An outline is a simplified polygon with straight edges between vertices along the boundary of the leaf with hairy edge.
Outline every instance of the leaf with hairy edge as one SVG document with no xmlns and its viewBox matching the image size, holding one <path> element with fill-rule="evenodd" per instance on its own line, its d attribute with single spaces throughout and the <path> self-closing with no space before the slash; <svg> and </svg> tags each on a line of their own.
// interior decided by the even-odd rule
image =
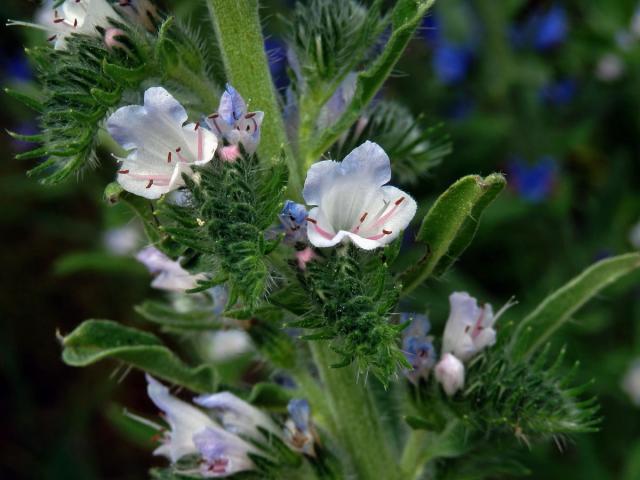
<svg viewBox="0 0 640 480">
<path fill-rule="evenodd" d="M 471 242 L 478 228 L 480 218 L 485 208 L 489 206 L 506 185 L 506 181 L 503 175 L 495 173 L 483 178 L 476 175 L 467 176 L 460 179 L 438 198 L 425 217 L 416 237 L 417 241 L 425 244 L 427 249 L 426 253 L 422 260 L 402 275 L 403 291 L 405 296 L 432 275 L 438 276 L 445 272 L 455 259 L 461 255 Z"/>
<path fill-rule="evenodd" d="M 306 159 L 307 163 L 315 161 L 322 156 L 359 117 L 362 111 L 371 101 L 393 69 L 419 25 L 422 18 L 434 2 L 434 0 L 399 0 L 391 13 L 392 25 L 392 31 L 383 51 L 370 67 L 358 74 L 353 99 L 338 120 L 320 136 L 311 149 Z"/>
<path fill-rule="evenodd" d="M 63 346 L 62 358 L 64 362 L 71 366 L 86 366 L 105 359 L 119 360 L 169 382 L 181 385 L 194 391 L 203 393 L 216 391 L 216 371 L 209 365 L 191 367 L 186 365 L 154 335 L 107 320 L 87 320 L 68 335 L 60 339 Z"/>
<path fill-rule="evenodd" d="M 592 265 L 564 286 L 549 296 L 519 324 L 514 334 L 511 346 L 512 356 L 516 359 L 529 357 L 548 341 L 552 334 L 566 322 L 582 306 L 605 287 L 625 275 L 640 267 L 640 253 L 631 253 L 602 260 Z"/>
</svg>

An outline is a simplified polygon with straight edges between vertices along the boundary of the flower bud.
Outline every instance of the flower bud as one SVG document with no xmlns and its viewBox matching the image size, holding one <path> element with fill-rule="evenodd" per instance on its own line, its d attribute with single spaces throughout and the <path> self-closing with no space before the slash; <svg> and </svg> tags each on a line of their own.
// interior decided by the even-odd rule
<svg viewBox="0 0 640 480">
<path fill-rule="evenodd" d="M 445 353 L 435 368 L 435 377 L 441 384 L 444 390 L 448 396 L 452 396 L 459 390 L 464 387 L 465 375 L 465 369 L 463 363 L 455 356 L 449 353 Z"/>
</svg>

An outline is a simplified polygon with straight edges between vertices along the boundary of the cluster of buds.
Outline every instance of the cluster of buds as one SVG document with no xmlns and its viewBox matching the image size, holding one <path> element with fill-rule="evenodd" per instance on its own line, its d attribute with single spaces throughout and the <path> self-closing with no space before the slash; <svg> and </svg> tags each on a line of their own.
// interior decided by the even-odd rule
<svg viewBox="0 0 640 480">
<path fill-rule="evenodd" d="M 406 357 L 413 368 L 405 373 L 413 383 L 417 384 L 420 378 L 426 379 L 433 368 L 436 379 L 442 386 L 447 395 L 452 396 L 465 386 L 465 363 L 486 348 L 495 344 L 496 338 L 495 322 L 513 303 L 508 303 L 495 315 L 490 304 L 479 306 L 477 300 L 465 292 L 455 292 L 450 295 L 450 314 L 445 326 L 442 343 L 442 354 L 438 363 L 431 337 L 426 336 L 431 326 L 425 316 L 404 314 L 404 321 L 412 320 L 404 334 L 403 347 Z"/>
<path fill-rule="evenodd" d="M 292 400 L 288 407 L 291 416 L 282 427 L 270 416 L 229 392 L 223 392 L 196 397 L 194 401 L 201 409 L 170 394 L 169 389 L 147 374 L 148 394 L 153 402 L 161 411 L 168 424 L 168 429 L 162 429 L 160 440 L 161 444 L 153 453 L 167 457 L 174 465 L 185 457 L 195 455 L 199 461 L 199 468 L 188 471 L 180 471 L 181 474 L 196 475 L 206 478 L 224 477 L 256 468 L 252 456 L 260 456 L 270 459 L 268 453 L 259 447 L 272 435 L 285 443 L 293 450 L 313 456 L 314 436 L 307 402 L 299 399 Z"/>
</svg>

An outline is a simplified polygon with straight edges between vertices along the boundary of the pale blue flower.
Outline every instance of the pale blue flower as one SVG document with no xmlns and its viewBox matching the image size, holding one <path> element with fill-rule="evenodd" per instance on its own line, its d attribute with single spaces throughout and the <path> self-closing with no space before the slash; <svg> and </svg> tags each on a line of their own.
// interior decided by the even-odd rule
<svg viewBox="0 0 640 480">
<path fill-rule="evenodd" d="M 403 334 L 402 349 L 408 362 L 410 363 L 412 368 L 408 369 L 404 372 L 407 377 L 412 383 L 417 384 L 421 378 L 426 380 L 427 379 L 437 360 L 437 355 L 432 342 L 432 337 L 427 336 L 430 329 L 430 323 L 425 315 L 420 314 L 402 313 L 400 319 L 401 323 L 411 322 L 409 326 L 404 330 Z"/>
<path fill-rule="evenodd" d="M 144 265 L 154 277 L 151 286 L 157 289 L 170 291 L 181 292 L 194 288 L 198 285 L 198 281 L 205 278 L 205 274 L 191 274 L 182 267 L 179 262 L 171 259 L 163 253 L 153 246 L 147 246 L 136 255 L 136 259 Z"/>
<path fill-rule="evenodd" d="M 212 132 L 200 127 L 199 123 L 185 125 L 188 115 L 182 105 L 162 87 L 151 87 L 144 93 L 144 106 L 133 105 L 120 108 L 107 119 L 107 129 L 116 141 L 129 152 L 126 158 L 120 159 L 122 163 L 118 172 L 117 181 L 127 191 L 146 198 L 155 199 L 184 185 L 183 174 L 192 175 L 192 167 L 205 164 L 212 160 L 218 144 L 217 138 Z"/>
<path fill-rule="evenodd" d="M 308 171 L 302 194 L 307 204 L 316 206 L 309 211 L 307 233 L 310 243 L 317 247 L 332 247 L 348 239 L 359 247 L 368 250 L 384 246 L 399 236 L 414 216 L 417 208 L 416 202 L 406 193 L 395 187 L 384 185 L 392 178 L 389 158 L 382 148 L 376 144 L 368 141 L 355 149 L 341 162 L 329 160 L 317 162 Z"/>
<path fill-rule="evenodd" d="M 288 443 L 296 450 L 311 456 L 315 455 L 314 446 L 314 434 L 310 419 L 310 405 L 306 399 L 293 399 L 288 402 L 287 409 L 290 416 L 285 425 L 285 437 Z"/>
<path fill-rule="evenodd" d="M 194 403 L 208 409 L 214 410 L 219 420 L 227 431 L 249 437 L 257 441 L 264 440 L 264 436 L 259 432 L 258 427 L 259 427 L 279 437 L 282 437 L 282 432 L 270 416 L 228 391 L 199 396 L 194 399 Z"/>
<path fill-rule="evenodd" d="M 202 462 L 198 471 L 202 477 L 208 478 L 225 477 L 236 473 L 253 469 L 255 466 L 249 455 L 258 453 L 257 449 L 247 442 L 235 435 L 218 428 L 213 428 L 209 427 L 194 435 L 193 440 L 202 458 Z"/>
<path fill-rule="evenodd" d="M 264 113 L 260 111 L 248 112 L 246 103 L 240 94 L 229 84 L 227 83 L 225 91 L 222 95 L 217 112 L 207 117 L 206 122 L 212 131 L 226 144 L 237 147 L 241 145 L 247 153 L 252 154 L 256 151 L 260 140 L 261 124 L 263 120 Z M 219 146 L 223 149 L 223 142 L 221 141 Z M 235 157 L 228 160 L 234 160 Z"/>
</svg>

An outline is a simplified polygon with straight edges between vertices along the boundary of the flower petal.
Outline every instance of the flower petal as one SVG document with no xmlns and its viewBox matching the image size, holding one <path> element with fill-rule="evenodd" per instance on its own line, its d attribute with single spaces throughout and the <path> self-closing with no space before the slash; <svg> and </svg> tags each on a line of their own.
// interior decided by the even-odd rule
<svg viewBox="0 0 640 480">
<path fill-rule="evenodd" d="M 156 406 L 166 414 L 166 418 L 171 428 L 168 442 L 157 449 L 153 454 L 166 456 L 174 463 L 184 456 L 198 452 L 192 436 L 208 427 L 215 427 L 213 420 L 195 407 L 171 395 L 168 388 L 149 375 L 145 375 L 148 383 L 147 391 L 149 396 Z"/>
<path fill-rule="evenodd" d="M 231 125 L 241 118 L 247 111 L 246 103 L 242 97 L 231 85 L 227 83 L 225 91 L 221 97 L 220 104 L 219 103 L 218 113 L 227 124 Z"/>
</svg>

